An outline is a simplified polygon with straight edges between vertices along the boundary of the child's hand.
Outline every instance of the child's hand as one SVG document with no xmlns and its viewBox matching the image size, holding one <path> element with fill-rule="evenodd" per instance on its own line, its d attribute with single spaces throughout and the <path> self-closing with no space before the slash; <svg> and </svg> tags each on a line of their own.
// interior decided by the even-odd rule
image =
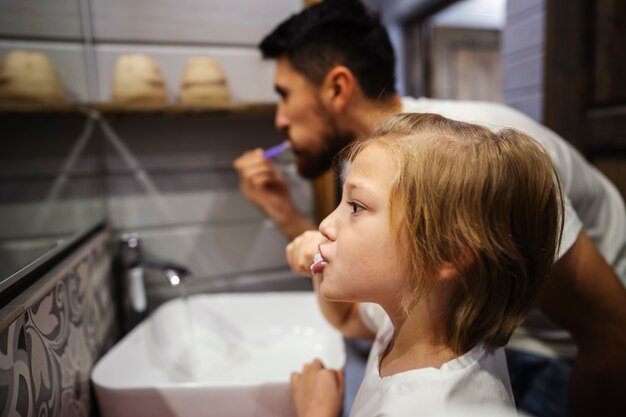
<svg viewBox="0 0 626 417">
<path fill-rule="evenodd" d="M 293 272 L 300 275 L 311 276 L 310 266 L 313 261 L 313 256 L 317 253 L 319 244 L 325 241 L 327 239 L 318 231 L 309 230 L 303 233 L 286 246 L 286 255 L 289 265 Z"/>
<path fill-rule="evenodd" d="M 343 370 L 338 371 L 324 368 L 324 366 L 319 359 L 315 359 L 314 361 L 304 366 L 301 373 L 294 372 L 291 376 L 291 391 L 297 417 L 336 417 L 340 414 L 342 407 L 344 388 L 344 377 Z"/>
</svg>

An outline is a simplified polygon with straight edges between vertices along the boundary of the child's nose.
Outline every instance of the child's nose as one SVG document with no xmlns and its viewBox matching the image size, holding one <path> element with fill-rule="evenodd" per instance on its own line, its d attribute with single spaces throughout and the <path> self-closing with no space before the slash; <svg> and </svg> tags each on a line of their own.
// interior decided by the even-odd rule
<svg viewBox="0 0 626 417">
<path fill-rule="evenodd" d="M 336 238 L 336 225 L 335 221 L 337 208 L 331 213 L 320 223 L 319 230 L 325 238 L 333 242 Z"/>
</svg>

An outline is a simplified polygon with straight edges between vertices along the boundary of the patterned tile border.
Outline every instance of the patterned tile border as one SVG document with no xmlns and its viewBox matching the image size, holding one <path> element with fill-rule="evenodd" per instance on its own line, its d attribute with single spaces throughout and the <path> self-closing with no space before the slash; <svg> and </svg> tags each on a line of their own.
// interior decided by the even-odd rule
<svg viewBox="0 0 626 417">
<path fill-rule="evenodd" d="M 46 288 L 51 287 L 37 301 L 0 333 L 0 406 L 1 416 L 64 416 L 92 416 L 94 410 L 89 377 L 93 365 L 116 340 L 118 333 L 115 317 L 111 272 L 111 254 L 108 232 L 102 232 L 82 247 L 59 268 L 52 272 L 53 277 L 42 277 Z"/>
</svg>

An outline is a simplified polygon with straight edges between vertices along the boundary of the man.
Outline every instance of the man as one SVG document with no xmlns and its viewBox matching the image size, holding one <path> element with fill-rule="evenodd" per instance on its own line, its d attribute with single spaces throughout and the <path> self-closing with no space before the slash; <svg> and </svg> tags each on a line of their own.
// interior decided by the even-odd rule
<svg viewBox="0 0 626 417">
<path fill-rule="evenodd" d="M 618 277 L 626 283 L 626 213 L 620 196 L 606 178 L 584 161 L 578 153 L 557 135 L 514 110 L 498 104 L 402 98 L 394 91 L 394 56 L 389 39 L 379 20 L 355 0 L 327 0 L 283 22 L 260 45 L 264 57 L 276 59 L 275 89 L 280 96 L 275 123 L 290 141 L 300 174 L 306 178 L 316 178 L 329 168 L 342 150 L 356 138 L 367 135 L 375 125 L 390 115 L 402 112 L 429 112 L 494 128 L 509 126 L 529 134 L 546 147 L 559 167 L 566 196 L 565 225 L 561 249 L 539 303 L 544 314 L 533 314 L 511 344 L 508 355 L 512 381 L 518 406 L 537 416 L 564 415 L 565 395 L 569 396 L 570 415 L 626 415 L 626 404 L 622 399 L 623 376 L 626 372 L 626 292 Z M 298 211 L 290 196 L 286 181 L 270 161 L 263 159 L 261 149 L 243 154 L 235 163 L 242 192 L 268 215 L 286 235 L 294 240 L 287 248 L 288 259 L 294 271 L 307 275 L 312 256 L 322 238 L 314 224 Z M 575 341 L 574 345 L 562 329 L 567 329 Z"/>
</svg>

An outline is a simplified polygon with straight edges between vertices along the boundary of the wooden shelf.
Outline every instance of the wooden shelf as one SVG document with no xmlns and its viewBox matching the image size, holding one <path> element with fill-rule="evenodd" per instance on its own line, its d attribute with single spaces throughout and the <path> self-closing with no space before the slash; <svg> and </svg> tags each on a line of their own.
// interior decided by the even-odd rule
<svg viewBox="0 0 626 417">
<path fill-rule="evenodd" d="M 145 114 L 178 115 L 223 115 L 246 116 L 262 116 L 273 117 L 277 105 L 273 103 L 231 103 L 219 105 L 194 106 L 178 104 L 129 104 L 107 103 L 84 103 L 80 104 L 72 103 L 41 104 L 18 102 L 12 103 L 0 102 L 0 113 L 71 113 L 86 112 L 90 110 L 94 110 L 104 115 Z"/>
<path fill-rule="evenodd" d="M 133 114 L 142 113 L 155 113 L 176 115 L 195 114 L 219 114 L 273 116 L 277 105 L 270 103 L 233 103 L 218 105 L 194 106 L 178 104 L 129 104 L 107 103 L 91 103 L 89 107 L 103 114 L 122 114 L 129 113 Z"/>
<path fill-rule="evenodd" d="M 48 104 L 40 103 L 16 102 L 0 102 L 0 113 L 18 113 L 31 114 L 42 113 L 77 113 L 81 111 L 81 107 L 77 104 L 73 103 L 52 103 Z"/>
</svg>

